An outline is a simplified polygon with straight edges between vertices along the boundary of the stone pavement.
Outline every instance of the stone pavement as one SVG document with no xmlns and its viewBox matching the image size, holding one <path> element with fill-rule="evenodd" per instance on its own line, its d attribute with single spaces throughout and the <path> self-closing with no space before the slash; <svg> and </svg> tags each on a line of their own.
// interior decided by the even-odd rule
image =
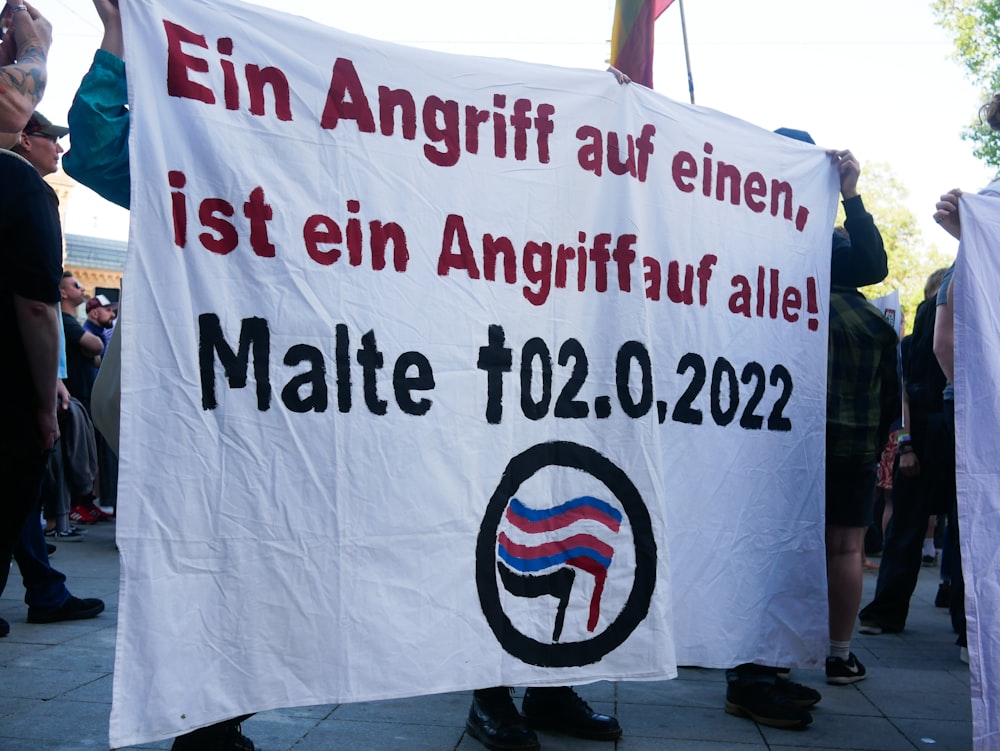
<svg viewBox="0 0 1000 751">
<path fill-rule="evenodd" d="M 580 693 L 598 710 L 618 715 L 626 734 L 614 747 L 619 751 L 754 751 L 760 749 L 841 749 L 883 751 L 967 751 L 972 748 L 968 667 L 960 662 L 946 611 L 932 606 L 937 584 L 937 569 L 923 569 L 905 634 L 872 636 L 856 635 L 853 648 L 868 670 L 869 679 L 847 687 L 826 686 L 822 671 L 795 671 L 794 679 L 820 689 L 824 699 L 813 711 L 814 722 L 806 731 L 781 731 L 724 714 L 725 675 L 719 670 L 683 669 L 675 681 L 601 683 L 580 687 Z M 60 544 L 52 565 L 67 574 L 70 590 L 78 596 L 104 598 L 108 610 L 94 620 L 44 625 L 27 624 L 22 588 L 16 566 L 0 605 L 0 616 L 11 622 L 11 634 L 0 641 L 0 751 L 104 751 L 107 746 L 117 608 L 119 569 L 112 522 L 90 527 L 85 542 Z M 244 731 L 262 751 L 400 751 L 481 751 L 482 746 L 463 732 L 470 696 L 465 692 L 401 700 L 298 708 L 260 713 L 244 723 Z M 544 751 L 612 751 L 611 744 L 576 740 L 540 733 Z M 143 749 L 170 749 L 170 740 L 141 746 Z M 874 589 L 875 577 L 867 574 L 865 603 Z"/>
</svg>

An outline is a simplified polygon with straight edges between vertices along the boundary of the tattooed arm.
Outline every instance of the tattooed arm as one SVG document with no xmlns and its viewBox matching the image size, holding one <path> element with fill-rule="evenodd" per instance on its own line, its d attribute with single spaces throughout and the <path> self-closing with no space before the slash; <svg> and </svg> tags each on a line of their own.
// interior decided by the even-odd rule
<svg viewBox="0 0 1000 751">
<path fill-rule="evenodd" d="M 51 41 L 52 31 L 51 24 L 32 6 L 25 3 L 25 9 L 16 9 L 8 18 L 9 26 L 0 44 L 0 133 L 18 133 L 31 115 L 43 94 L 47 78 L 46 60 Z"/>
</svg>

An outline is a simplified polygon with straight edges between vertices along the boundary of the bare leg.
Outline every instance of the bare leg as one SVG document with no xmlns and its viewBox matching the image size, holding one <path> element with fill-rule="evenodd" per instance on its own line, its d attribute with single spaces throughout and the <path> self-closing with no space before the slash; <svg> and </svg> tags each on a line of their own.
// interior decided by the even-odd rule
<svg viewBox="0 0 1000 751">
<path fill-rule="evenodd" d="M 884 499 L 884 508 L 881 522 L 883 535 L 884 538 L 887 526 L 892 516 L 893 510 L 893 491 L 889 488 L 880 489 Z"/>
<path fill-rule="evenodd" d="M 862 563 L 865 528 L 826 525 L 826 545 L 830 640 L 841 642 L 850 642 L 860 606 L 863 586 L 863 572 Z"/>
</svg>

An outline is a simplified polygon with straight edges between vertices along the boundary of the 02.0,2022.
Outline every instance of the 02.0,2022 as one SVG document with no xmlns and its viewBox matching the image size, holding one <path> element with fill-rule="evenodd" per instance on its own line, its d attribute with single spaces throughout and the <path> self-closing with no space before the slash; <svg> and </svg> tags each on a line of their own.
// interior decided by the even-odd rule
<svg viewBox="0 0 1000 751">
<path fill-rule="evenodd" d="M 575 338 L 568 339 L 559 346 L 554 362 L 551 348 L 543 339 L 534 337 L 521 346 L 517 370 L 520 381 L 520 410 L 528 420 L 540 420 L 549 416 L 562 419 L 609 418 L 616 408 L 632 419 L 644 418 L 654 407 L 659 424 L 668 421 L 700 426 L 709 421 L 721 427 L 733 425 L 746 430 L 790 431 L 793 425 L 784 412 L 793 394 L 793 377 L 785 365 L 777 364 L 768 369 L 753 360 L 738 368 L 727 358 L 719 356 L 711 363 L 699 353 L 687 352 L 677 362 L 675 398 L 669 401 L 655 396 L 652 360 L 645 344 L 634 339 L 619 346 L 614 363 L 615 393 L 598 395 L 590 401 L 583 399 L 590 370 L 590 361 L 582 344 Z M 507 345 L 503 326 L 490 325 L 487 344 L 479 349 L 477 365 L 487 376 L 486 419 L 491 424 L 500 424 L 504 414 L 504 374 L 514 371 L 514 350 Z M 554 384 L 558 372 L 561 381 L 556 391 Z"/>
</svg>

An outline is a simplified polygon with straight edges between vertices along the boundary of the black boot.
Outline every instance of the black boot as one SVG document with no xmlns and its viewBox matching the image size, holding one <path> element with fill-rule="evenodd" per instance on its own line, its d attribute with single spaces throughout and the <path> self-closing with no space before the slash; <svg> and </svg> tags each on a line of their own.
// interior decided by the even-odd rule
<svg viewBox="0 0 1000 751">
<path fill-rule="evenodd" d="M 251 715 L 247 715 L 242 717 L 229 720 L 196 730 L 178 737 L 174 741 L 170 751 L 256 751 L 253 742 L 241 733 L 241 722 Z"/>
<path fill-rule="evenodd" d="M 534 732 L 525 725 L 524 719 L 518 712 L 511 697 L 510 689 L 505 687 L 474 690 L 472 703 L 466 725 L 468 733 L 492 751 L 538 751 L 540 746 Z"/>
<path fill-rule="evenodd" d="M 775 682 L 744 680 L 728 680 L 725 707 L 726 714 L 749 718 L 760 724 L 772 727 L 786 729 L 803 729 L 812 722 L 812 716 L 802 701 L 798 701 L 787 692 L 778 688 Z"/>
<path fill-rule="evenodd" d="M 521 706 L 526 722 L 534 728 L 549 730 L 576 737 L 595 740 L 615 740 L 621 737 L 622 730 L 616 718 L 595 712 L 571 687 L 528 688 Z"/>
</svg>

